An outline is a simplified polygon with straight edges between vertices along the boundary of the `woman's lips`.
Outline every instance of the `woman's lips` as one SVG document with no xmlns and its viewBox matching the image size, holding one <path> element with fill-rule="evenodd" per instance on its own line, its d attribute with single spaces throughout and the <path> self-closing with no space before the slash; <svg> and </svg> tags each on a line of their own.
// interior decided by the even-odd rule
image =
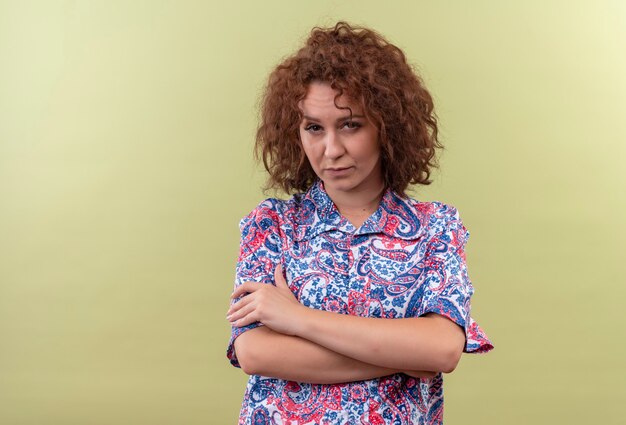
<svg viewBox="0 0 626 425">
<path fill-rule="evenodd" d="M 353 167 L 334 167 L 332 168 L 327 168 L 326 171 L 327 174 L 333 177 L 342 177 L 347 175 L 352 171 Z"/>
</svg>

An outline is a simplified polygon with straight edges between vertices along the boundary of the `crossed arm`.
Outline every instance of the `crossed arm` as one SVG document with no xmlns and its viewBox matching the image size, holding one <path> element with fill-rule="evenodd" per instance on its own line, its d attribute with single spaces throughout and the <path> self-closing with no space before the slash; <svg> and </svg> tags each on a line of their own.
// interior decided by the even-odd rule
<svg viewBox="0 0 626 425">
<path fill-rule="evenodd" d="M 232 295 L 233 299 L 246 295 L 231 306 L 226 317 L 234 326 L 241 327 L 258 321 L 266 325 L 244 332 L 235 341 L 235 350 L 243 370 L 247 373 L 311 383 L 336 383 L 375 378 L 401 372 L 417 377 L 432 377 L 438 372 L 451 372 L 456 366 L 462 353 L 465 342 L 465 335 L 461 327 L 445 317 L 432 313 L 416 318 L 395 319 L 367 318 L 340 314 L 307 308 L 297 301 L 283 277 L 280 265 L 275 272 L 275 285 L 247 282 L 236 288 Z"/>
</svg>

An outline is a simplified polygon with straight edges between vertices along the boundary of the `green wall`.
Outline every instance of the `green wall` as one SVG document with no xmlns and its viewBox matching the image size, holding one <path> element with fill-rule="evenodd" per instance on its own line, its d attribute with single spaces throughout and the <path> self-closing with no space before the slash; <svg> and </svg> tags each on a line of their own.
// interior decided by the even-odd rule
<svg viewBox="0 0 626 425">
<path fill-rule="evenodd" d="M 433 185 L 415 193 L 420 200 L 441 200 L 457 206 L 472 235 L 468 248 L 469 271 L 475 286 L 474 315 L 497 346 L 487 356 L 465 356 L 456 372 L 446 377 L 446 424 L 622 424 L 626 400 L 624 327 L 626 211 L 626 119 L 626 3 L 618 1 L 330 1 L 305 2 L 95 1 L 0 1 L 0 423 L 8 425 L 161 425 L 230 424 L 236 421 L 245 383 L 244 373 L 229 366 L 224 353 L 230 329 L 225 319 L 238 245 L 238 221 L 264 197 L 259 188 L 264 178 L 251 159 L 258 97 L 270 67 L 295 48 L 314 24 L 330 25 L 340 18 L 374 27 L 402 48 L 424 77 L 436 100 L 446 150 Z"/>
</svg>

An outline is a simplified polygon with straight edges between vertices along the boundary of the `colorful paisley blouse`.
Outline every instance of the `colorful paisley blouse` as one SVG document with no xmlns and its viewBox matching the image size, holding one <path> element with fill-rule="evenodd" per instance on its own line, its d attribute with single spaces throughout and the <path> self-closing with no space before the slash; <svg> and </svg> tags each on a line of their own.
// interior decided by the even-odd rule
<svg viewBox="0 0 626 425">
<path fill-rule="evenodd" d="M 287 200 L 267 199 L 241 221 L 241 247 L 236 272 L 236 285 L 249 281 L 272 283 L 275 267 L 281 262 L 291 289 L 302 304 L 311 308 L 366 317 L 389 318 L 417 317 L 432 312 L 445 316 L 464 328 L 466 333 L 465 352 L 487 352 L 494 347 L 470 316 L 470 298 L 474 290 L 467 274 L 464 248 L 468 235 L 455 208 L 438 202 L 419 202 L 401 197 L 389 190 L 385 193 L 377 211 L 357 229 L 341 215 L 319 181 L 306 192 Z M 441 424 L 443 415 L 442 373 L 431 379 L 417 379 L 401 373 L 376 379 L 329 385 L 301 383 L 254 375 L 249 378 L 239 418 L 239 424 Z M 227 354 L 232 364 L 239 367 L 232 342 L 242 333 L 261 324 L 257 323 L 243 328 L 233 328 Z"/>
</svg>

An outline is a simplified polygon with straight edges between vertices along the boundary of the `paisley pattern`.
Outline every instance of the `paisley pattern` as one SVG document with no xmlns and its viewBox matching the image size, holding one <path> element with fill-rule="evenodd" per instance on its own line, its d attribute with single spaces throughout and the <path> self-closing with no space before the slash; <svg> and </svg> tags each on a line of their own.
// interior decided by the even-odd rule
<svg viewBox="0 0 626 425">
<path fill-rule="evenodd" d="M 468 235 L 455 208 L 438 202 L 420 202 L 402 198 L 390 191 L 386 192 L 377 211 L 357 230 L 340 214 L 318 180 L 305 194 L 295 195 L 287 201 L 267 199 L 241 221 L 241 246 L 236 273 L 236 285 L 249 281 L 272 283 L 275 266 L 282 264 L 291 289 L 301 303 L 311 308 L 366 317 L 393 318 L 416 317 L 432 312 L 445 316 L 466 330 L 465 352 L 487 352 L 494 347 L 470 316 L 470 298 L 474 290 L 467 274 L 464 248 Z M 241 424 L 441 424 L 443 414 L 443 391 L 441 374 L 430 380 L 412 378 L 403 373 L 377 379 L 332 385 L 306 384 L 259 376 L 250 376 L 239 419 Z M 234 338 L 244 332 L 261 324 L 256 323 L 243 328 L 233 328 L 227 354 L 232 364 L 239 366 L 233 347 Z"/>
</svg>

